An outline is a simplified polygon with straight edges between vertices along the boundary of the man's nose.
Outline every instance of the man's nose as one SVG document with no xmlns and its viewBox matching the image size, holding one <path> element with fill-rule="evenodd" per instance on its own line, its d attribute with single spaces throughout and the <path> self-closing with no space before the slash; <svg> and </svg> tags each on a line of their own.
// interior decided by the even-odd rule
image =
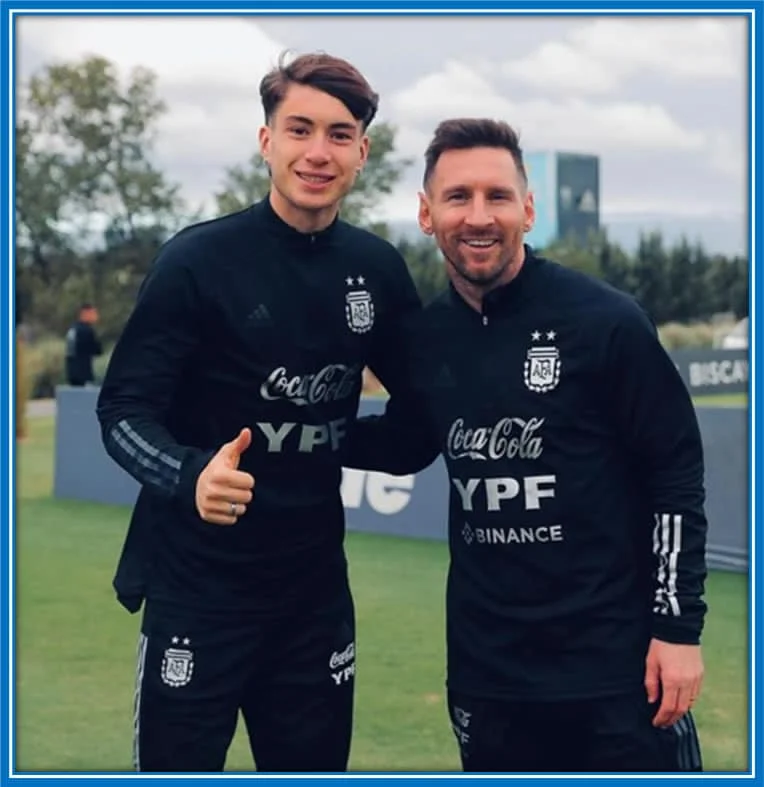
<svg viewBox="0 0 764 787">
<path fill-rule="evenodd" d="M 465 223 L 471 226 L 482 227 L 488 226 L 492 224 L 494 220 L 485 199 L 481 198 L 472 199 L 471 208 L 465 219 Z"/>
<path fill-rule="evenodd" d="M 324 136 L 320 134 L 316 134 L 312 139 L 306 153 L 306 158 L 313 163 L 326 163 L 330 157 L 328 146 L 328 142 Z"/>
</svg>

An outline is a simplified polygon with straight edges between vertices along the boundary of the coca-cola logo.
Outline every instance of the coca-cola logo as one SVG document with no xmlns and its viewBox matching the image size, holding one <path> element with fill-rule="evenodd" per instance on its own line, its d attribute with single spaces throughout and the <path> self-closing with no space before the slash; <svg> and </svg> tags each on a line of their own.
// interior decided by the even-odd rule
<svg viewBox="0 0 764 787">
<path fill-rule="evenodd" d="M 343 364 L 329 364 L 317 372 L 300 375 L 290 375 L 285 367 L 276 367 L 262 384 L 260 390 L 261 396 L 267 400 L 286 399 L 299 406 L 322 404 L 341 400 L 352 395 L 358 385 L 361 370 L 359 366 L 347 366 Z"/>
<path fill-rule="evenodd" d="M 544 422 L 543 418 L 524 419 L 515 417 L 503 417 L 494 426 L 469 428 L 465 427 L 463 418 L 456 419 L 449 430 L 447 447 L 448 457 L 452 459 L 468 458 L 477 460 L 526 459 L 538 459 L 543 453 L 543 437 L 538 433 Z"/>
<path fill-rule="evenodd" d="M 329 665 L 331 669 L 335 669 L 348 663 L 354 659 L 354 643 L 350 642 L 344 650 L 340 652 L 333 652 L 330 658 Z"/>
</svg>

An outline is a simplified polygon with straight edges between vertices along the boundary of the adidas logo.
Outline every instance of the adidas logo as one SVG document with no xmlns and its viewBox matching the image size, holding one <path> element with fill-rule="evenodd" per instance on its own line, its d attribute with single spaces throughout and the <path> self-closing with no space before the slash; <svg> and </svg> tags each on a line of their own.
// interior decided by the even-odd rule
<svg viewBox="0 0 764 787">
<path fill-rule="evenodd" d="M 433 383 L 434 387 L 454 387 L 456 384 L 450 369 L 447 365 L 442 365 L 435 377 Z"/>
<path fill-rule="evenodd" d="M 265 323 L 271 321 L 271 315 L 266 305 L 261 303 L 257 305 L 254 309 L 248 316 L 248 321 L 251 322 Z"/>
</svg>

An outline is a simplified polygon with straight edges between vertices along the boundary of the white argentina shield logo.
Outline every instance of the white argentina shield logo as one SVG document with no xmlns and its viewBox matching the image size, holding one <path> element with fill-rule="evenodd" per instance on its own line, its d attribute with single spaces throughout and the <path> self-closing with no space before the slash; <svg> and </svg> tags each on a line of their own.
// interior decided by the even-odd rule
<svg viewBox="0 0 764 787">
<path fill-rule="evenodd" d="M 524 366 L 524 381 L 529 390 L 540 393 L 547 392 L 555 388 L 559 382 L 561 366 L 558 348 L 552 346 L 529 348 Z"/>
<path fill-rule="evenodd" d="M 194 664 L 192 651 L 186 649 L 172 648 L 167 648 L 164 653 L 161 669 L 161 677 L 164 683 L 173 687 L 179 687 L 187 685 L 190 681 L 192 676 Z"/>
<path fill-rule="evenodd" d="M 365 290 L 357 290 L 346 293 L 346 314 L 348 327 L 355 333 L 364 333 L 370 330 L 373 325 L 374 319 L 374 306 L 369 292 Z"/>
</svg>

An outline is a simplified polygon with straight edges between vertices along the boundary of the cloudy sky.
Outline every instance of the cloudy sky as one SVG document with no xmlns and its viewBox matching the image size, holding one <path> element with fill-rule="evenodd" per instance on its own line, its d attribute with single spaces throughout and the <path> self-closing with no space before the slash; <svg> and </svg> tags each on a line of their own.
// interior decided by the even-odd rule
<svg viewBox="0 0 764 787">
<path fill-rule="evenodd" d="M 662 221 L 682 228 L 718 227 L 730 252 L 745 248 L 746 220 L 748 48 L 746 19 L 733 17 L 461 16 L 283 16 L 231 17 L 25 17 L 17 21 L 16 55 L 17 77 L 23 80 L 46 63 L 100 53 L 125 70 L 140 64 L 154 70 L 169 111 L 162 121 L 156 156 L 170 177 L 182 184 L 184 196 L 194 204 L 209 203 L 226 167 L 246 160 L 256 148 L 257 129 L 262 120 L 257 91 L 259 80 L 285 48 L 301 52 L 319 49 L 348 58 L 361 69 L 381 96 L 380 118 L 398 126 L 398 151 L 416 161 L 395 194 L 383 204 L 384 219 L 413 220 L 423 150 L 436 123 L 447 116 L 481 115 L 506 119 L 519 129 L 525 150 L 559 150 L 600 155 L 602 208 L 604 223 Z"/>
</svg>

